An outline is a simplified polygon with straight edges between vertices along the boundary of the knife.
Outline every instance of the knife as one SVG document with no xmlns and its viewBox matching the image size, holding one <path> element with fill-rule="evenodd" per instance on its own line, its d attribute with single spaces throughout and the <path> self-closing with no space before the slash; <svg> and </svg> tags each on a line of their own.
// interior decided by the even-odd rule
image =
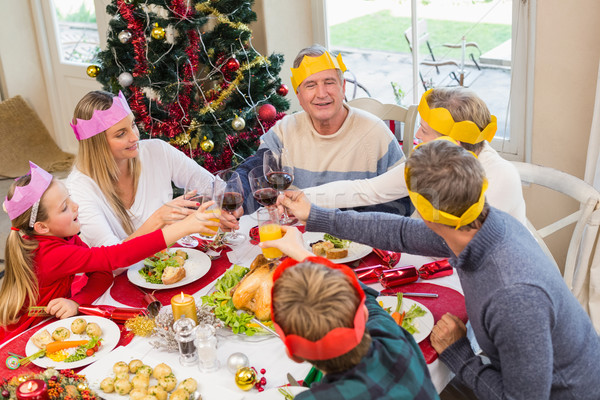
<svg viewBox="0 0 600 400">
<path fill-rule="evenodd" d="M 279 333 L 278 335 L 277 332 L 264 324 L 256 318 L 252 318 L 252 320 L 251 321 L 259 325 L 264 329 L 270 333 L 278 337 L 279 337 Z"/>
<path fill-rule="evenodd" d="M 289 373 L 287 373 L 287 378 L 290 385 L 291 386 L 301 386 L 295 378 Z"/>
<path fill-rule="evenodd" d="M 405 292 L 404 291 L 403 296 L 414 297 L 419 297 L 438 298 L 439 296 L 439 295 L 435 293 L 419 293 L 409 292 Z"/>
</svg>

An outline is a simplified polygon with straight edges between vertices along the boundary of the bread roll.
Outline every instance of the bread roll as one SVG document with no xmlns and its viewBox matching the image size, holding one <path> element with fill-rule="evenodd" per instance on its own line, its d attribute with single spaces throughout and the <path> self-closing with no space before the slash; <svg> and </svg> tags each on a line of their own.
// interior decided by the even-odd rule
<svg viewBox="0 0 600 400">
<path fill-rule="evenodd" d="M 178 282 L 183 279 L 186 275 L 185 268 L 181 267 L 166 267 L 163 272 L 162 276 L 162 280 L 163 284 L 167 285 L 172 284 Z"/>
<path fill-rule="evenodd" d="M 336 248 L 332 248 L 327 250 L 325 255 L 327 259 L 339 259 L 344 258 L 348 256 L 348 249 Z"/>
<path fill-rule="evenodd" d="M 315 255 L 320 256 L 326 256 L 326 252 L 329 250 L 334 248 L 334 244 L 328 241 L 320 241 L 312 245 L 312 250 Z"/>
</svg>

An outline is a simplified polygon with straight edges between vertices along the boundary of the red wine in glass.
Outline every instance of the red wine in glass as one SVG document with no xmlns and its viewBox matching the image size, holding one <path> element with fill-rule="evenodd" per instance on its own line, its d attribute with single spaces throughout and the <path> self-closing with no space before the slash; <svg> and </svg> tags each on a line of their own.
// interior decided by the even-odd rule
<svg viewBox="0 0 600 400">
<path fill-rule="evenodd" d="M 293 182 L 293 178 L 291 174 L 287 172 L 283 171 L 275 171 L 267 173 L 267 179 L 273 188 L 281 192 L 287 189 Z"/>
<path fill-rule="evenodd" d="M 222 206 L 226 211 L 233 212 L 243 205 L 243 197 L 240 193 L 234 192 L 226 192 L 223 197 Z"/>
<path fill-rule="evenodd" d="M 266 207 L 275 205 L 277 200 L 278 195 L 278 191 L 273 188 L 263 188 L 255 191 L 253 195 L 256 200 L 261 204 Z"/>
</svg>

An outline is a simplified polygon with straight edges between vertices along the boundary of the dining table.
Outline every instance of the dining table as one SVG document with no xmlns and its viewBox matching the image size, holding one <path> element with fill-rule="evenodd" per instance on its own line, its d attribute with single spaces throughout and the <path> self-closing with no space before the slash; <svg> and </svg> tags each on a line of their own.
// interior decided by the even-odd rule
<svg viewBox="0 0 600 400">
<path fill-rule="evenodd" d="M 121 336 L 116 347 L 93 363 L 74 370 L 86 376 L 91 387 L 101 398 L 125 398 L 114 394 L 106 397 L 99 387 L 101 379 L 112 374 L 112 367 L 117 361 L 139 359 L 148 364 L 165 363 L 177 371 L 177 378 L 193 377 L 198 383 L 198 390 L 203 400 L 222 399 L 284 399 L 278 391 L 278 387 L 290 387 L 290 381 L 303 381 L 311 370 L 310 363 L 296 363 L 288 357 L 282 341 L 275 334 L 263 334 L 250 337 L 242 334 L 233 334 L 229 329 L 217 329 L 217 356 L 219 367 L 215 372 L 201 372 L 197 366 L 184 366 L 180 363 L 179 352 L 166 350 L 151 343 L 157 338 L 131 335 L 123 326 L 119 325 Z M 252 233 L 257 225 L 256 213 L 241 217 L 239 233 L 244 234 L 247 240 L 235 245 L 230 245 L 219 253 L 213 252 L 210 268 L 202 277 L 184 286 L 167 290 L 157 290 L 153 293 L 166 308 L 170 306 L 169 300 L 175 291 L 192 295 L 198 305 L 202 304 L 201 297 L 215 291 L 215 283 L 232 264 L 248 267 L 261 251 Z M 436 323 L 445 312 L 451 312 L 467 322 L 465 306 L 459 279 L 455 271 L 450 275 L 433 279 L 419 279 L 415 282 L 393 288 L 385 288 L 378 282 L 368 284 L 383 295 L 395 295 L 396 291 L 438 294 L 438 297 L 407 297 L 425 306 L 433 315 L 433 319 Z M 98 306 L 131 307 L 142 307 L 143 292 L 153 292 L 148 289 L 139 290 L 123 273 L 115 278 L 113 286 L 93 303 Z M 246 392 L 236 386 L 234 374 L 227 368 L 228 358 L 235 353 L 243 353 L 248 357 L 249 363 L 266 381 L 261 392 L 254 388 Z M 427 337 L 419 343 L 435 388 L 440 393 L 453 377 L 452 373 L 438 358 Z M 9 354 L 25 354 L 25 346 L 31 336 L 44 325 L 57 320 L 52 319 L 42 322 L 0 346 L 0 357 L 8 358 Z M 403 253 L 398 255 L 397 265 L 385 265 L 386 268 L 412 265 L 418 268 L 423 265 L 437 261 L 433 258 Z M 386 264 L 375 252 L 370 252 L 363 257 L 346 264 L 353 268 Z M 1 364 L 2 375 L 6 378 L 27 372 L 39 372 L 44 370 L 32 364 L 12 370 Z M 296 387 L 289 391 L 296 393 L 304 388 Z"/>
</svg>

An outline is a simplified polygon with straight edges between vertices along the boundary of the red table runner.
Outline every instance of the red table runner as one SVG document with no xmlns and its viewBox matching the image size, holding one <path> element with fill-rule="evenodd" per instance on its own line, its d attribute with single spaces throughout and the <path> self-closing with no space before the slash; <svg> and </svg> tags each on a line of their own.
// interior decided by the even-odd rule
<svg viewBox="0 0 600 400">
<path fill-rule="evenodd" d="M 193 294 L 206 286 L 222 275 L 231 265 L 231 263 L 226 256 L 226 252 L 223 251 L 221 257 L 212 261 L 210 270 L 201 278 L 184 286 L 168 289 L 155 291 L 154 296 L 164 305 L 170 305 L 170 300 L 174 295 L 183 291 L 184 293 Z M 131 283 L 127 277 L 127 272 L 115 277 L 113 285 L 110 290 L 110 294 L 113 299 L 128 306 L 135 307 L 146 307 L 143 301 L 144 295 L 140 289 L 149 293 L 152 290 L 140 288 Z"/>
<path fill-rule="evenodd" d="M 436 293 L 440 296 L 437 298 L 426 298 L 422 297 L 416 298 L 411 298 L 427 307 L 433 315 L 435 324 L 447 311 L 456 316 L 466 323 L 468 319 L 463 295 L 454 289 L 430 283 L 412 283 L 392 289 L 386 289 L 381 292 L 382 295 L 392 295 L 401 292 Z M 428 337 L 418 344 L 428 365 L 437 359 L 438 355 L 431 345 L 430 338 Z"/>
</svg>

